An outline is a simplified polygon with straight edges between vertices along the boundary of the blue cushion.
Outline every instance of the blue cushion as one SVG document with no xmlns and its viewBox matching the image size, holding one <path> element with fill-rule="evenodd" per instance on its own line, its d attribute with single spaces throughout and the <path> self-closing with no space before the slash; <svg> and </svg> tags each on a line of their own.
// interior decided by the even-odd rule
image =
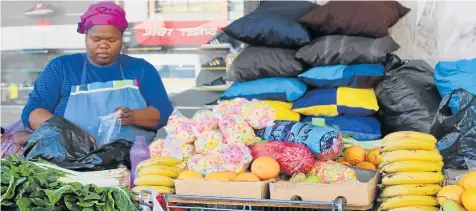
<svg viewBox="0 0 476 211">
<path fill-rule="evenodd" d="M 307 90 L 307 86 L 302 82 L 295 78 L 285 78 L 274 77 L 270 78 L 266 78 L 250 81 L 240 82 L 236 82 L 222 94 L 221 99 L 245 98 L 249 100 L 255 99 L 262 100 L 270 100 L 285 101 L 289 102 L 297 99 L 304 95 Z"/>
<path fill-rule="evenodd" d="M 270 1 L 264 3 L 251 13 L 233 22 L 226 27 L 222 29 L 228 35 L 242 42 L 254 45 L 271 47 L 290 48 L 296 49 L 309 43 L 311 39 L 305 27 L 298 23 L 298 19 L 312 9 L 318 6 L 318 5 L 308 1 Z"/>
<path fill-rule="evenodd" d="M 314 118 L 319 118 L 324 120 L 325 124 L 332 127 L 337 126 L 342 134 L 350 136 L 354 139 L 359 141 L 378 140 L 381 136 L 381 129 L 379 121 L 372 117 L 365 117 L 351 116 L 341 115 L 343 116 L 329 117 L 305 117 L 301 122 L 311 122 L 312 124 Z"/>
<path fill-rule="evenodd" d="M 381 80 L 384 74 L 384 66 L 379 64 L 359 64 L 355 65 L 340 65 L 324 66 L 316 67 L 312 68 L 305 72 L 299 75 L 298 78 L 307 84 L 314 87 L 319 88 L 334 88 L 343 86 L 355 88 L 372 88 L 376 86 Z"/>
</svg>

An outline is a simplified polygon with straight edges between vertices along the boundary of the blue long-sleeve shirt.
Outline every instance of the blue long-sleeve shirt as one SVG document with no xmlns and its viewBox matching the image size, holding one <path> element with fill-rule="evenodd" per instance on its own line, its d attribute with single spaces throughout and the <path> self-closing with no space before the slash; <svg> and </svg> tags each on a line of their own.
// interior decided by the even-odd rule
<svg viewBox="0 0 476 211">
<path fill-rule="evenodd" d="M 63 116 L 66 108 L 72 86 L 80 85 L 84 62 L 88 59 L 82 54 L 75 54 L 61 56 L 51 60 L 35 81 L 33 90 L 30 94 L 21 116 L 23 124 L 31 129 L 29 122 L 29 117 L 32 111 L 38 108 L 46 109 L 54 115 Z M 143 59 L 136 58 L 121 54 L 119 60 L 122 67 L 125 79 L 138 79 L 139 89 L 148 106 L 157 108 L 161 113 L 160 121 L 155 129 L 158 129 L 166 125 L 168 118 L 172 112 L 173 108 L 158 72 L 153 65 Z M 87 60 L 87 71 L 86 84 L 97 82 L 105 82 L 115 80 L 121 80 L 121 75 L 119 69 L 119 62 L 115 62 L 112 66 L 98 67 L 93 65 Z"/>
</svg>

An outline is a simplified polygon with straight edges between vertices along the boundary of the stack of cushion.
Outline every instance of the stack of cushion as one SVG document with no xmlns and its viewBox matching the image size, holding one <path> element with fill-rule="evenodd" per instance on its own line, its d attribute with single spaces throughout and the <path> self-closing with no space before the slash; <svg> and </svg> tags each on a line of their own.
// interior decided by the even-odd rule
<svg viewBox="0 0 476 211">
<path fill-rule="evenodd" d="M 378 110 L 378 103 L 373 89 L 381 80 L 384 73 L 384 63 L 389 54 L 399 49 L 399 45 L 389 36 L 388 30 L 410 11 L 395 1 L 331 1 L 322 6 L 306 1 L 266 1 L 253 12 L 235 21 L 222 30 L 230 36 L 250 45 L 242 51 L 234 61 L 227 73 L 227 79 L 234 81 L 233 85 L 222 95 L 222 99 L 242 98 L 265 100 L 277 111 L 278 120 L 299 121 L 301 115 L 308 116 L 307 120 L 324 117 L 333 124 L 346 129 L 341 133 L 358 134 L 354 138 L 362 140 L 374 139 L 379 137 L 380 126 L 376 120 L 370 120 L 372 115 Z M 353 124 L 362 120 L 363 124 L 359 131 L 359 124 L 349 128 L 347 124 Z M 339 118 L 339 121 L 332 121 L 328 118 Z M 366 136 L 364 131 L 372 131 L 370 135 Z M 372 126 L 373 130 L 368 130 L 364 128 Z M 348 117 L 348 122 L 342 121 Z"/>
<path fill-rule="evenodd" d="M 310 87 L 308 92 L 294 103 L 292 110 L 306 116 L 302 121 L 311 122 L 315 119 L 322 119 L 325 124 L 338 127 L 342 133 L 358 140 L 371 140 L 380 138 L 381 134 L 379 122 L 371 116 L 378 110 L 378 104 L 374 89 L 381 80 L 385 72 L 383 64 L 388 55 L 400 47 L 388 34 L 388 29 L 399 21 L 398 20 L 410 11 L 396 1 L 347 1 L 331 1 L 324 5 L 313 9 L 301 18 L 300 22 L 310 30 L 311 34 L 319 36 L 310 43 L 297 51 L 295 57 L 311 68 L 297 77 Z"/>
<path fill-rule="evenodd" d="M 292 102 L 304 95 L 308 87 L 296 77 L 307 69 L 303 63 L 295 58 L 297 50 L 311 42 L 311 37 L 307 28 L 298 22 L 300 18 L 318 5 L 308 1 L 266 1 L 253 12 L 233 22 L 223 29 L 226 34 L 249 45 L 236 58 L 227 72 L 227 79 L 235 83 L 222 95 L 221 99 L 231 99 L 239 97 L 250 99 L 268 100 L 270 105 L 277 110 L 277 120 L 300 121 L 299 113 L 291 112 Z"/>
</svg>

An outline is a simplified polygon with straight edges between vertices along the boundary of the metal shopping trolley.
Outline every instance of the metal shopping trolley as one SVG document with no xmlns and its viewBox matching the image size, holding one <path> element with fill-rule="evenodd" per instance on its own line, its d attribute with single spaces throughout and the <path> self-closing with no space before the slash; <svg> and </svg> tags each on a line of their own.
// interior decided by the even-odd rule
<svg viewBox="0 0 476 211">
<path fill-rule="evenodd" d="M 372 205 L 362 207 L 347 205 L 345 198 L 339 197 L 330 202 L 297 201 L 285 200 L 257 199 L 234 198 L 226 197 L 215 197 L 201 196 L 165 194 L 159 195 L 150 190 L 142 190 L 139 195 L 139 203 L 144 207 L 148 207 L 154 211 L 160 211 L 164 210 L 169 211 L 183 211 L 187 210 L 194 211 L 203 211 L 207 210 L 220 211 L 226 211 L 251 210 L 256 211 L 260 210 L 265 211 L 303 211 L 326 210 L 338 211 L 351 210 L 368 210 L 372 208 Z M 162 197 L 165 205 L 163 209 L 156 207 L 158 203 L 152 204 L 151 200 L 158 196 Z"/>
</svg>

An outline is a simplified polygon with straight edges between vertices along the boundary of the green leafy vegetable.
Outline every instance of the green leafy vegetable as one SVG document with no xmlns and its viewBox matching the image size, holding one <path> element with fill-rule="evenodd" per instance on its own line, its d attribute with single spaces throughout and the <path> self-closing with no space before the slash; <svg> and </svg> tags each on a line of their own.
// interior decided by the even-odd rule
<svg viewBox="0 0 476 211">
<path fill-rule="evenodd" d="M 31 201 L 27 198 L 25 197 L 21 197 L 16 200 L 16 203 L 21 211 L 26 210 L 24 211 L 29 211 L 31 207 Z"/>
<path fill-rule="evenodd" d="M 122 186 L 100 187 L 93 184 L 83 185 L 73 180 L 76 178 L 63 171 L 51 168 L 40 167 L 31 162 L 23 160 L 16 156 L 11 156 L 1 161 L 1 195 L 0 199 L 2 207 L 17 208 L 21 211 L 41 211 L 64 210 L 83 211 L 87 210 L 96 211 L 131 211 L 138 210 L 138 205 L 132 201 L 132 195 L 130 191 Z M 71 181 L 67 183 L 60 181 Z"/>
</svg>

